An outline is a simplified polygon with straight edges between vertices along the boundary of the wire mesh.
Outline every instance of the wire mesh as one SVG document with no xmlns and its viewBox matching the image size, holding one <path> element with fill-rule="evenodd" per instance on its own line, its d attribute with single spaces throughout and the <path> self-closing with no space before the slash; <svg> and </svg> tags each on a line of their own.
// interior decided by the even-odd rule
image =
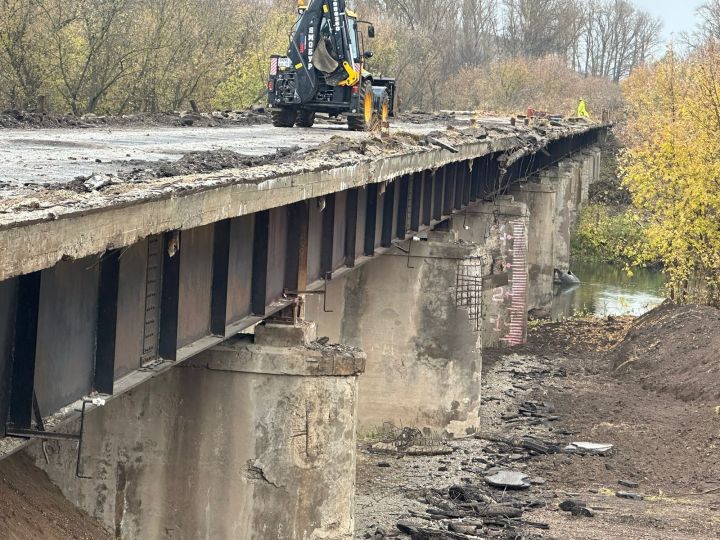
<svg viewBox="0 0 720 540">
<path fill-rule="evenodd" d="M 469 320 L 473 326 L 474 331 L 480 331 L 482 319 L 482 284 L 483 258 L 466 258 L 458 261 L 456 275 L 456 306 L 466 310 L 468 315 Z"/>
</svg>

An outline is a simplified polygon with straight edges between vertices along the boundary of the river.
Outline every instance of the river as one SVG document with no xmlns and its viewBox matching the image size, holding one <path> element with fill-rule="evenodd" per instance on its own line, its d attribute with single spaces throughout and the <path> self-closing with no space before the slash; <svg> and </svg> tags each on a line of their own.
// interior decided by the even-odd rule
<svg viewBox="0 0 720 540">
<path fill-rule="evenodd" d="M 656 271 L 645 269 L 638 269 L 629 277 L 623 268 L 606 264 L 575 262 L 572 266 L 572 271 L 583 283 L 572 287 L 556 287 L 554 300 L 551 312 L 553 320 L 579 315 L 613 316 L 628 315 L 642 315 L 664 301 L 663 293 L 664 281 L 662 274 Z"/>
</svg>

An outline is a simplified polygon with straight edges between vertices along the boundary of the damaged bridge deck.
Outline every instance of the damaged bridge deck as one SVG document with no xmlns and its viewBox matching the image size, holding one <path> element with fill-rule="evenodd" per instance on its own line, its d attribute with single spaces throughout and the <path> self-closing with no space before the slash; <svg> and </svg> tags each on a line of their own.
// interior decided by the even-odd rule
<svg viewBox="0 0 720 540">
<path fill-rule="evenodd" d="M 95 392 L 114 395 L 262 320 L 288 304 L 287 292 L 317 286 L 412 235 L 429 229 L 475 201 L 491 198 L 516 183 L 597 142 L 608 126 L 584 124 L 511 127 L 507 121 L 487 121 L 462 129 L 413 128 L 413 133 L 397 131 L 383 138 L 338 136 L 336 131 L 317 145 L 265 157 L 230 156 L 231 167 L 205 172 L 202 154 L 180 164 L 202 164 L 190 175 L 181 166 L 173 173 L 149 163 L 136 171 L 103 172 L 69 182 L 18 183 L 14 178 L 0 178 L 0 417 L 9 419 L 0 432 L 31 429 L 35 410 L 44 418 L 72 413 L 81 398 Z M 287 130 L 286 146 L 292 146 L 294 130 Z"/>
</svg>

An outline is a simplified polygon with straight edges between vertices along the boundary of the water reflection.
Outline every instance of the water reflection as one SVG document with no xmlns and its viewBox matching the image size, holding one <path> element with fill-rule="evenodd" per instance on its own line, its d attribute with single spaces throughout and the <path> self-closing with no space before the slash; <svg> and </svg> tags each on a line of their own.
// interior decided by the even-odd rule
<svg viewBox="0 0 720 540">
<path fill-rule="evenodd" d="M 581 314 L 593 314 L 598 316 L 641 315 L 657 306 L 664 300 L 662 293 L 664 282 L 662 274 L 650 270 L 638 269 L 631 278 L 622 268 L 605 264 L 574 263 L 572 270 L 581 279 L 582 284 L 569 287 L 556 287 L 551 313 L 554 320 Z"/>
</svg>

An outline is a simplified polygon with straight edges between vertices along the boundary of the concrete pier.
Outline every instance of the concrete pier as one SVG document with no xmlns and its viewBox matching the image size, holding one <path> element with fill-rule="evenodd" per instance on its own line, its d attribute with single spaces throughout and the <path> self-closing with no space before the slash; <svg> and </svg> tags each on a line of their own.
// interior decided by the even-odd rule
<svg viewBox="0 0 720 540">
<path fill-rule="evenodd" d="M 350 539 L 353 531 L 357 390 L 357 375 L 364 370 L 365 355 L 349 348 L 317 345 L 314 325 L 287 326 L 270 324 L 259 328 L 254 343 L 247 338 L 235 338 L 202 354 L 88 415 L 80 471 L 92 479 L 79 479 L 74 476 L 75 447 L 71 442 L 47 442 L 48 464 L 38 445 L 32 449 L 38 463 L 70 500 L 122 538 L 140 540 L 217 538 L 258 540 L 319 539 Z"/>
<path fill-rule="evenodd" d="M 412 426 L 450 436 L 460 436 L 477 430 L 480 424 L 480 384 L 482 365 L 481 276 L 490 263 L 485 249 L 477 245 L 460 241 L 454 231 L 429 232 L 427 240 L 406 242 L 403 249 L 394 248 L 345 276 L 332 282 L 327 299 L 335 313 L 323 313 L 316 302 L 308 306 L 308 317 L 317 321 L 319 334 L 362 349 L 368 354 L 367 369 L 360 381 L 358 422 L 360 434 L 374 432 L 386 422 L 399 426 Z"/>
<path fill-rule="evenodd" d="M 528 310 L 546 308 L 551 304 L 553 296 L 553 286 L 555 229 L 554 225 L 556 197 L 556 188 L 547 181 L 536 178 L 531 181 L 516 185 L 511 188 L 510 193 L 516 201 L 524 203 L 527 207 L 529 213 L 528 248 Z"/>
<path fill-rule="evenodd" d="M 453 219 L 453 228 L 462 240 L 485 246 L 490 258 L 488 268 L 483 276 L 482 305 L 483 348 L 518 345 L 526 342 L 527 332 L 528 271 L 528 235 L 529 215 L 526 203 L 515 201 L 512 196 L 503 196 L 492 202 L 477 203 L 469 206 L 464 213 L 456 215 Z"/>
</svg>

